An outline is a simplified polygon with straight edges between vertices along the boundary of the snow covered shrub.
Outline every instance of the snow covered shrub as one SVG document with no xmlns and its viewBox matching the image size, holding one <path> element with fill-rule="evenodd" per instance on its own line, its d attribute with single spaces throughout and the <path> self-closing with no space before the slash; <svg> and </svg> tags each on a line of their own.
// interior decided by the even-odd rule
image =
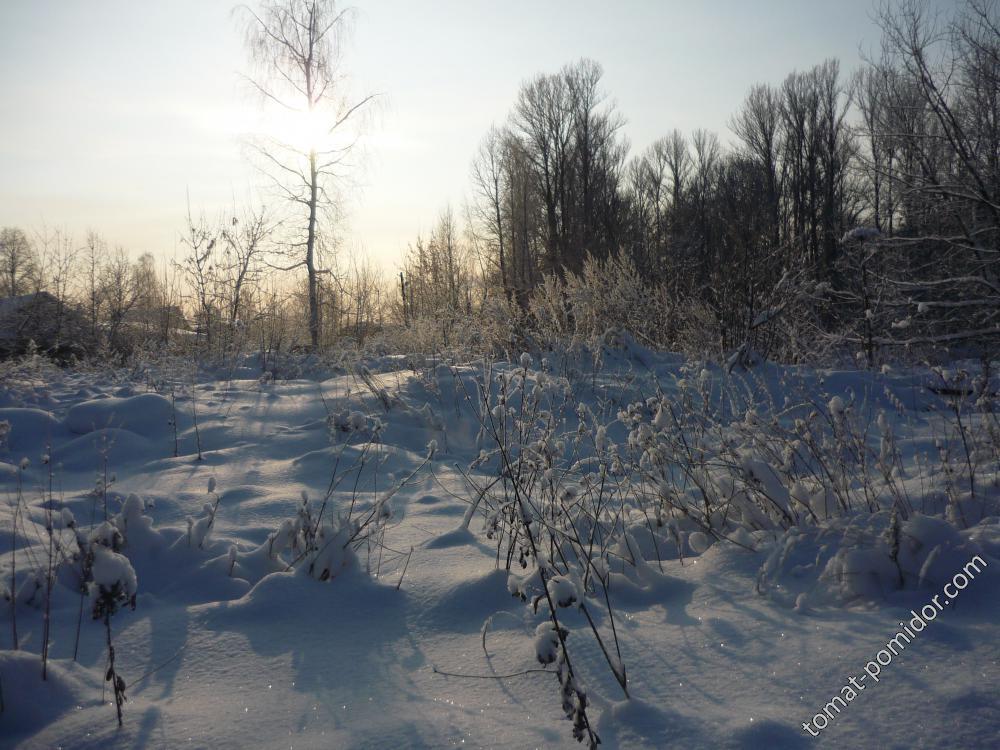
<svg viewBox="0 0 1000 750">
<path fill-rule="evenodd" d="M 647 343 L 656 346 L 668 346 L 673 343 L 674 317 L 667 287 L 653 285 L 645 281 L 628 255 L 620 254 L 601 260 L 588 255 L 579 273 L 567 272 L 564 277 L 547 274 L 529 298 L 528 307 L 534 332 L 543 348 L 574 353 L 585 350 L 597 357 L 603 346 L 621 332 L 626 332 Z"/>
<path fill-rule="evenodd" d="M 807 274 L 782 272 L 775 266 L 773 280 L 749 284 L 726 264 L 715 271 L 709 290 L 692 288 L 681 291 L 669 290 L 670 303 L 669 336 L 656 342 L 684 353 L 690 360 L 706 359 L 727 365 L 728 369 L 748 368 L 767 360 L 791 363 L 827 364 L 844 360 L 845 336 L 826 333 L 829 311 L 824 295 L 829 291 L 814 282 Z"/>
<path fill-rule="evenodd" d="M 683 304 L 684 313 L 679 322 L 675 341 L 678 350 L 694 360 L 710 359 L 720 356 L 722 352 L 719 334 L 719 324 L 715 313 L 710 306 L 700 300 L 692 299 Z"/>
<path fill-rule="evenodd" d="M 270 573 L 293 570 L 321 581 L 333 580 L 348 569 L 361 567 L 359 556 L 363 549 L 367 558 L 363 569 L 377 576 L 380 570 L 385 533 L 393 517 L 392 498 L 426 467 L 431 458 L 431 452 L 408 476 L 391 484 L 387 489 L 376 491 L 378 470 L 382 462 L 379 439 L 385 424 L 381 419 L 369 417 L 357 411 L 347 410 L 329 415 L 330 439 L 334 444 L 334 461 L 327 490 L 316 506 L 304 490 L 294 516 L 285 520 L 257 547 L 247 552 L 231 547 L 224 559 L 218 558 L 230 576 L 236 576 L 255 583 Z M 341 505 L 336 495 L 346 481 L 351 489 Z M 346 459 L 353 454 L 353 461 Z M 370 481 L 371 491 L 366 490 Z"/>
<path fill-rule="evenodd" d="M 917 514 L 902 522 L 894 510 L 839 517 L 822 526 L 790 529 L 782 535 L 772 549 L 758 576 L 758 590 L 780 604 L 802 610 L 823 605 L 840 606 L 881 601 L 898 591 L 906 589 L 937 590 L 976 555 L 991 553 L 991 549 L 982 545 L 974 534 L 961 531 L 945 519 Z"/>
<path fill-rule="evenodd" d="M 370 417 L 359 411 L 353 410 L 344 410 L 331 414 L 327 418 L 327 425 L 332 435 L 357 433 L 361 436 L 368 435 L 374 437 L 378 435 L 384 427 L 384 423 L 379 419 Z M 387 399 L 391 397 L 386 394 Z"/>
<path fill-rule="evenodd" d="M 307 494 L 302 492 L 302 501 L 294 518 L 283 521 L 257 549 L 242 555 L 232 547 L 229 552 L 228 561 L 231 569 L 239 572 L 241 576 L 253 579 L 258 579 L 271 572 L 295 569 L 323 581 L 333 578 L 355 560 L 350 544 L 352 539 L 343 518 L 323 519 L 324 503 L 319 512 L 314 512 L 309 501 Z"/>
<path fill-rule="evenodd" d="M 543 345 L 547 348 L 563 348 L 573 350 L 578 343 L 573 334 L 572 313 L 566 293 L 566 283 L 556 275 L 546 275 L 529 299 L 528 307 L 532 317 L 533 327 Z"/>
<path fill-rule="evenodd" d="M 559 612 L 570 607 L 580 611 L 623 693 L 628 696 L 626 672 L 621 659 L 608 592 L 610 569 L 607 556 L 615 533 L 602 520 L 624 496 L 615 496 L 612 483 L 583 482 L 577 458 L 586 435 L 560 434 L 559 426 L 571 411 L 566 382 L 531 369 L 532 359 L 527 353 L 520 358 L 520 367 L 485 368 L 476 406 L 480 427 L 481 454 L 469 469 L 495 469 L 497 479 L 482 487 L 466 475 L 477 499 L 466 516 L 465 526 L 477 510 L 484 514 L 486 535 L 497 547 L 497 561 L 503 560 L 508 574 L 508 591 L 545 618 L 536 627 L 535 654 L 542 665 L 555 663 L 564 713 L 573 725 L 574 737 L 594 748 L 599 741 L 587 715 L 588 700 L 566 645 L 571 633 Z M 599 608 L 612 624 L 611 642 L 604 640 L 591 610 Z M 611 454 L 598 457 L 600 475 L 607 479 Z"/>
<path fill-rule="evenodd" d="M 129 549 L 140 549 L 158 546 L 162 541 L 161 535 L 153 529 L 153 519 L 146 515 L 146 504 L 144 500 L 134 493 L 130 493 L 123 502 L 120 512 L 111 518 L 111 522 L 120 534 L 122 539 L 121 547 Z"/>
<path fill-rule="evenodd" d="M 654 385 L 655 394 L 605 402 L 601 411 L 590 406 L 545 371 L 536 371 L 527 355 L 516 365 L 487 365 L 470 401 L 480 419 L 479 451 L 466 477 L 473 500 L 462 526 L 478 514 L 508 576 L 507 589 L 536 615 L 535 653 L 541 664 L 559 664 L 561 689 L 582 684 L 571 668 L 571 644 L 584 632 L 591 636 L 627 697 L 628 685 L 620 655 L 610 590 L 655 593 L 670 585 L 663 561 L 705 554 L 719 542 L 770 553 L 760 573 L 759 589 L 799 608 L 881 600 L 890 592 L 945 579 L 946 572 L 979 549 L 963 528 L 997 506 L 983 501 L 986 469 L 991 467 L 996 486 L 996 453 L 989 438 L 990 411 L 962 415 L 965 437 L 954 410 L 930 413 L 932 421 L 943 420 L 940 471 L 913 455 L 908 423 L 898 417 L 906 409 L 887 385 L 860 392 L 827 393 L 821 381 L 799 382 L 795 370 L 738 372 L 692 363 L 680 366 L 675 382 Z M 946 511 L 945 503 L 935 504 L 933 488 L 951 487 L 945 519 L 925 516 Z M 582 614 L 586 626 L 570 626 L 563 613 L 571 609 Z M 563 694 L 568 717 L 574 705 L 571 690 Z"/>
<path fill-rule="evenodd" d="M 104 620 L 108 653 L 108 667 L 104 679 L 111 683 L 114 695 L 118 723 L 121 727 L 123 723 L 122 707 L 126 699 L 125 691 L 126 683 L 116 670 L 111 620 L 123 604 L 128 604 L 134 611 L 136 603 L 137 581 L 135 572 L 129 560 L 106 543 L 121 539 L 120 535 L 109 531 L 110 524 L 104 522 L 102 534 L 92 538 L 90 549 L 90 589 L 92 601 L 92 615 L 95 620 Z"/>
<path fill-rule="evenodd" d="M 518 353 L 526 348 L 529 329 L 528 315 L 525 310 L 513 297 L 507 298 L 501 295 L 493 295 L 484 300 L 478 312 L 479 335 L 478 339 L 482 342 L 481 353 L 512 360 Z"/>
<path fill-rule="evenodd" d="M 358 531 L 349 525 L 328 522 L 320 527 L 311 546 L 307 551 L 303 567 L 311 577 L 324 581 L 331 579 L 356 559 L 351 544 L 354 533 Z"/>
<path fill-rule="evenodd" d="M 91 565 L 91 583 L 90 588 L 93 601 L 93 611 L 95 619 L 115 614 L 121 604 L 128 603 L 134 610 L 137 585 L 136 575 L 129 560 L 123 555 L 97 541 L 92 546 L 93 561 Z"/>
<path fill-rule="evenodd" d="M 205 549 L 205 545 L 213 528 L 221 497 L 216 491 L 216 481 L 213 476 L 208 483 L 207 494 L 212 501 L 203 505 L 202 516 L 196 520 L 191 517 L 186 519 L 188 529 L 187 534 L 187 545 L 200 550 Z"/>
<path fill-rule="evenodd" d="M 381 335 L 382 348 L 390 352 L 425 354 L 436 353 L 451 359 L 460 359 L 491 349 L 499 339 L 498 335 L 487 335 L 482 316 L 465 309 L 439 312 L 426 311 L 409 318 L 405 325 L 388 327 Z M 490 326 L 496 326 L 497 320 L 490 317 Z"/>
<path fill-rule="evenodd" d="M 591 342 L 602 339 L 610 328 L 638 334 L 648 339 L 655 331 L 658 317 L 652 304 L 652 290 L 640 275 L 631 258 L 623 253 L 603 260 L 588 255 L 579 274 L 568 274 L 566 278 L 566 296 L 576 336 Z"/>
</svg>

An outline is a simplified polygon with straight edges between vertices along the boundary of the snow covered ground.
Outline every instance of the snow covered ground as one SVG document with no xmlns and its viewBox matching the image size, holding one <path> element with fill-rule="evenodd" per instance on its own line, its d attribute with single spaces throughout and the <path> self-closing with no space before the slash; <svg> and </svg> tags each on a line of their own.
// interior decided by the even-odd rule
<svg viewBox="0 0 1000 750">
<path fill-rule="evenodd" d="M 188 377 L 186 386 L 49 371 L 33 383 L 9 383 L 0 394 L 0 421 L 10 424 L 0 446 L 0 636 L 0 747 L 201 748 L 576 747 L 555 675 L 540 672 L 535 633 L 548 614 L 509 593 L 534 568 L 513 558 L 513 580 L 505 569 L 506 543 L 489 537 L 489 502 L 468 513 L 476 491 L 499 473 L 477 415 L 482 365 L 453 369 L 387 358 L 363 370 L 264 383 L 242 368 L 221 377 Z M 607 644 L 616 632 L 630 697 L 626 700 L 577 603 L 558 610 L 594 732 L 610 748 L 1000 747 L 1000 525 L 996 508 L 997 462 L 984 437 L 971 462 L 953 451 L 962 434 L 947 431 L 948 401 L 927 389 L 930 373 L 819 372 L 763 365 L 745 378 L 648 352 L 635 352 L 568 381 L 528 360 L 491 369 L 491 381 L 538 392 L 562 405 L 546 412 L 562 442 L 587 432 L 595 448 L 574 458 L 596 467 L 608 445 L 632 446 L 636 466 L 656 466 L 655 443 L 671 432 L 662 403 L 685 404 L 694 414 L 718 394 L 719 423 L 739 424 L 717 437 L 751 448 L 773 418 L 791 423 L 804 396 L 835 433 L 845 412 L 862 417 L 899 473 L 867 482 L 901 497 L 901 514 L 842 507 L 769 455 L 761 444 L 731 471 L 774 503 L 753 509 L 740 489 L 706 469 L 705 487 L 726 488 L 733 516 L 712 522 L 724 542 L 674 512 L 643 521 L 638 496 L 610 523 L 630 530 L 604 559 L 613 624 L 600 591 L 568 575 L 549 590 L 595 602 L 589 611 Z M 805 727 L 886 645 L 977 554 L 983 562 L 950 603 L 850 699 L 815 737 Z M 124 726 L 116 724 L 104 620 L 91 617 L 94 595 L 121 593 L 111 620 L 116 672 L 125 682 Z M 304 495 L 313 521 L 326 496 L 329 550 L 309 575 L 302 546 Z M 47 680 L 40 680 L 50 538 L 55 563 Z M 79 595 L 83 549 L 97 550 L 86 601 Z M 755 392 L 757 413 L 748 417 L 730 394 Z M 987 435 L 988 418 L 969 406 L 967 428 Z"/>
</svg>

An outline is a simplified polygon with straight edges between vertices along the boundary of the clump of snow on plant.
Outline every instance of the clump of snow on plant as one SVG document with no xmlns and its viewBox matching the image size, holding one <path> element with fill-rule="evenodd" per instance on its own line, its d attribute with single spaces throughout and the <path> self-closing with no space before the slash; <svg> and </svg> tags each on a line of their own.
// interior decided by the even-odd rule
<svg viewBox="0 0 1000 750">
<path fill-rule="evenodd" d="M 125 594 L 126 598 L 130 598 L 136 594 L 138 587 L 137 577 L 135 571 L 127 557 L 100 544 L 93 546 L 93 561 L 91 570 L 94 586 L 99 587 L 102 592 L 113 592 L 117 586 Z"/>
</svg>

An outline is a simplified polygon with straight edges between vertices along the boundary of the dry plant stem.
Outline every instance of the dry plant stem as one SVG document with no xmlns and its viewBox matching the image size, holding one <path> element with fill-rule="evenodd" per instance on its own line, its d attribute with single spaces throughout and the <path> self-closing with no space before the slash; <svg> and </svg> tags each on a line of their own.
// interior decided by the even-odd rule
<svg viewBox="0 0 1000 750">
<path fill-rule="evenodd" d="M 320 527 L 323 515 L 329 501 L 336 489 L 343 480 L 354 468 L 359 466 L 363 469 L 364 462 L 369 448 L 369 443 L 364 446 L 361 453 L 355 460 L 350 467 L 342 473 L 338 475 L 338 470 L 342 456 L 350 444 L 349 438 L 342 446 L 340 450 L 337 454 L 336 460 L 332 471 L 330 481 L 319 510 L 312 532 L 313 538 L 317 534 Z M 353 501 L 351 508 L 353 511 Z"/>
<path fill-rule="evenodd" d="M 413 549 L 412 545 L 408 554 L 399 580 L 395 588 L 396 588 L 397 592 L 400 588 L 406 573 L 410 559 L 412 555 L 414 547 Z"/>
<path fill-rule="evenodd" d="M 117 719 L 119 727 L 123 727 L 123 722 L 122 705 L 124 701 L 124 695 L 121 690 L 118 682 L 119 678 L 115 670 L 115 651 L 112 643 L 111 620 L 110 610 L 106 610 L 104 616 L 104 621 L 106 632 L 106 639 L 108 650 L 108 661 L 109 665 L 106 678 L 106 681 L 111 680 L 113 687 L 116 706 Z"/>
<path fill-rule="evenodd" d="M 23 482 L 22 477 L 23 469 L 19 468 L 18 472 L 16 496 L 11 531 L 11 556 L 12 560 L 10 593 L 11 601 L 11 614 L 12 642 L 13 650 L 19 650 L 16 610 L 16 539 L 17 519 L 22 498 L 22 488 Z"/>
<path fill-rule="evenodd" d="M 358 524 L 358 528 L 345 543 L 345 547 L 353 542 L 371 523 L 377 519 L 383 505 L 398 492 L 409 484 L 412 479 L 431 461 L 429 455 L 416 467 L 397 485 L 393 488 L 389 490 L 383 498 L 375 503 L 364 521 Z"/>
<path fill-rule="evenodd" d="M 171 423 L 173 435 L 173 441 L 174 445 L 173 450 L 173 457 L 176 458 L 179 454 L 178 432 L 177 423 L 177 416 L 175 400 L 175 389 L 171 386 Z"/>
<path fill-rule="evenodd" d="M 89 561 L 88 556 L 90 553 L 81 542 L 81 535 L 77 532 L 76 539 L 80 557 L 81 568 L 80 583 L 80 595 L 74 645 L 73 661 L 77 662 L 82 625 L 84 602 L 87 591 L 86 587 Z M 90 529 L 93 530 L 93 522 Z M 94 504 L 96 505 L 96 494 Z"/>
<path fill-rule="evenodd" d="M 108 485 L 108 456 L 107 447 L 105 444 L 102 458 L 103 468 L 102 493 L 102 497 L 104 517 L 105 523 L 109 518 L 107 493 Z"/>
<path fill-rule="evenodd" d="M 554 603 L 549 592 L 544 568 L 539 565 L 539 576 L 549 609 L 549 617 L 553 624 L 561 649 L 566 666 L 568 675 L 575 681 L 575 672 L 572 666 L 565 640 L 564 631 L 560 624 Z M 528 511 L 526 504 L 521 496 L 518 484 L 514 481 L 513 488 L 514 499 L 522 518 L 525 522 L 525 536 L 528 542 L 535 560 L 539 560 L 536 541 L 530 529 Z M 505 442 L 501 440 L 491 413 L 486 411 L 491 433 L 498 445 L 505 469 L 509 472 L 513 473 Z M 596 747 L 598 740 L 590 725 L 585 709 L 582 709 L 583 721 L 592 747 Z M 484 391 L 484 400 L 489 400 L 483 385 Z"/>
<path fill-rule="evenodd" d="M 197 417 L 196 400 L 193 389 L 191 399 L 193 424 L 196 436 L 197 456 L 196 460 L 201 461 L 203 460 L 202 449 L 200 438 L 200 431 Z"/>
<path fill-rule="evenodd" d="M 439 674 L 443 676 L 470 679 L 495 679 L 493 680 L 507 679 L 534 674 L 556 674 L 553 671 L 542 668 L 533 668 L 507 674 L 497 675 L 482 675 L 450 672 L 439 669 L 436 666 L 431 668 L 435 674 Z"/>
<path fill-rule="evenodd" d="M 214 503 L 205 532 L 199 544 L 199 549 L 204 549 L 204 545 L 214 525 L 214 522 L 221 498 L 221 496 L 218 492 L 214 492 L 215 498 Z"/>
<path fill-rule="evenodd" d="M 180 648 L 170 657 L 164 661 L 137 678 L 128 683 L 127 689 L 131 690 L 136 685 L 151 676 L 171 663 L 186 650 L 188 644 L 186 644 Z"/>
<path fill-rule="evenodd" d="M 83 584 L 81 581 L 81 592 L 79 602 L 78 617 L 74 645 L 73 660 L 75 663 L 78 659 L 78 654 L 82 622 L 84 598 Z"/>
<path fill-rule="evenodd" d="M 48 461 L 48 499 L 46 517 L 46 524 L 48 536 L 48 564 L 46 581 L 47 585 L 43 621 L 42 668 L 42 679 L 47 680 L 47 665 L 50 640 L 50 622 L 53 581 L 54 533 L 52 511 L 53 495 L 52 491 L 53 477 L 51 458 Z M 51 456 L 51 447 L 47 447 L 47 455 Z"/>
<path fill-rule="evenodd" d="M 962 419 L 960 405 L 956 399 L 952 406 L 959 432 L 961 437 L 969 478 L 970 497 L 974 503 L 976 495 L 975 475 L 972 464 L 970 447 L 968 441 L 966 429 Z M 960 503 L 956 503 L 964 527 L 968 528 L 969 525 L 966 519 Z"/>
<path fill-rule="evenodd" d="M 580 602 L 579 607 L 585 616 L 599 646 L 612 672 L 620 686 L 626 698 L 630 697 L 627 687 L 627 676 L 622 659 L 615 620 L 607 586 L 603 578 L 595 572 L 595 576 L 601 584 L 602 589 L 609 617 L 617 658 L 617 663 L 613 662 L 607 648 L 591 615 L 584 602 Z M 562 505 L 563 512 L 570 521 L 573 531 L 575 546 L 582 551 L 584 545 L 566 506 Z M 569 569 L 569 564 L 565 557 L 561 545 L 557 545 L 556 549 L 565 566 Z M 592 558 L 588 557 L 586 559 L 588 573 L 592 565 Z M 553 534 L 550 538 L 554 538 Z"/>
</svg>

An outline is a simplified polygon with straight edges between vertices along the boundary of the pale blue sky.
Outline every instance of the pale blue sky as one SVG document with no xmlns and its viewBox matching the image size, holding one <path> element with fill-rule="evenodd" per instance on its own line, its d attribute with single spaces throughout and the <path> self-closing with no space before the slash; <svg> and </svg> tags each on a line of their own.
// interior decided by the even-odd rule
<svg viewBox="0 0 1000 750">
<path fill-rule="evenodd" d="M 426 230 L 445 203 L 459 208 L 468 187 L 469 162 L 484 131 L 507 115 L 522 80 L 538 72 L 551 71 L 586 55 L 605 67 L 604 86 L 627 120 L 626 133 L 636 152 L 672 128 L 708 127 L 729 140 L 727 121 L 753 82 L 779 82 L 790 72 L 835 56 L 847 74 L 859 64 L 859 47 L 876 48 L 879 35 L 871 20 L 872 0 L 715 2 L 588 2 L 357 0 L 355 29 L 345 61 L 357 91 L 385 91 L 385 100 L 369 133 L 358 188 L 348 191 L 343 239 L 345 251 L 363 250 L 391 268 L 417 232 Z M 230 0 L 0 0 L 0 225 L 63 226 L 81 237 L 91 227 L 135 253 L 174 254 L 190 190 L 192 207 L 214 213 L 245 194 L 256 177 L 242 156 L 241 135 L 254 126 L 255 106 L 237 77 L 247 67 Z"/>
</svg>

